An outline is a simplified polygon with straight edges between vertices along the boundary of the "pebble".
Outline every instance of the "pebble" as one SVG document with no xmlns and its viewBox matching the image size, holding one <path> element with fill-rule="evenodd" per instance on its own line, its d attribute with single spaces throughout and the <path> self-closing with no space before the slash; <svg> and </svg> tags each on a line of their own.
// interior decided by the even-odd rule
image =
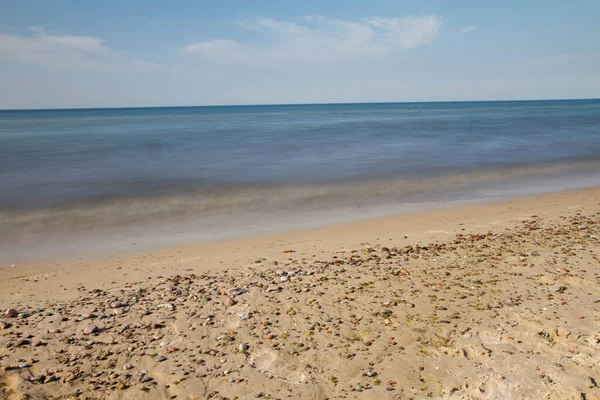
<svg viewBox="0 0 600 400">
<path fill-rule="evenodd" d="M 91 325 L 86 325 L 83 330 L 83 334 L 89 334 L 87 335 L 95 333 L 99 331 L 98 327 L 96 325 L 90 324 Z"/>
<path fill-rule="evenodd" d="M 26 339 L 20 339 L 15 342 L 14 347 L 21 347 L 30 344 L 30 341 Z"/>
<path fill-rule="evenodd" d="M 5 314 L 5 316 L 12 318 L 17 317 L 19 313 L 18 310 L 10 308 L 11 309 L 7 309 L 4 314 Z"/>
<path fill-rule="evenodd" d="M 246 292 L 246 290 L 239 288 L 234 288 L 229 291 L 229 295 L 232 296 L 238 296 Z"/>
<path fill-rule="evenodd" d="M 565 291 L 567 288 L 564 286 L 550 286 L 549 289 L 550 292 L 557 292 L 561 293 Z"/>
<path fill-rule="evenodd" d="M 380 312 L 381 315 L 385 318 L 387 318 L 393 314 L 393 311 L 389 309 L 382 309 Z"/>
<path fill-rule="evenodd" d="M 227 297 L 225 300 L 224 304 L 229 307 L 230 307 L 236 304 L 236 302 L 233 297 Z"/>
<path fill-rule="evenodd" d="M 157 356 L 154 360 L 157 362 L 162 362 L 166 360 L 167 360 L 167 358 L 163 356 Z"/>
</svg>

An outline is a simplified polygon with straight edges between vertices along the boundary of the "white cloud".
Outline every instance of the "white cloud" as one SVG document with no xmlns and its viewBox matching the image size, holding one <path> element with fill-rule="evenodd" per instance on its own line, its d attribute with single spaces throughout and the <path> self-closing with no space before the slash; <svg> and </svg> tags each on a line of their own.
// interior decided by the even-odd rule
<svg viewBox="0 0 600 400">
<path fill-rule="evenodd" d="M 460 34 L 466 34 L 471 32 L 478 28 L 478 26 L 476 25 L 470 25 L 465 27 L 460 30 Z"/>
<path fill-rule="evenodd" d="M 436 15 L 417 17 L 377 18 L 364 18 L 357 21 L 336 20 L 320 16 L 305 17 L 302 23 L 266 18 L 258 18 L 238 24 L 243 28 L 262 34 L 267 37 L 264 45 L 253 45 L 229 39 L 223 39 L 193 43 L 183 47 L 182 53 L 188 55 L 195 54 L 212 61 L 251 64 L 269 64 L 279 61 L 343 61 L 382 56 L 395 52 L 408 50 L 430 42 L 438 37 L 442 23 Z"/>
<path fill-rule="evenodd" d="M 181 51 L 186 54 L 190 54 L 199 53 L 211 56 L 211 55 L 215 56 L 221 53 L 228 52 L 234 52 L 242 50 L 240 46 L 236 41 L 230 40 L 214 40 L 210 41 L 200 42 L 188 45 Z"/>
<path fill-rule="evenodd" d="M 4 60 L 48 67 L 59 70 L 89 70 L 117 72 L 129 67 L 145 65 L 150 66 L 154 64 L 121 55 L 119 53 L 109 48 L 101 38 L 86 36 L 49 35 L 41 27 L 30 27 L 34 35 L 28 36 L 22 36 L 0 32 L 0 60 Z"/>
</svg>

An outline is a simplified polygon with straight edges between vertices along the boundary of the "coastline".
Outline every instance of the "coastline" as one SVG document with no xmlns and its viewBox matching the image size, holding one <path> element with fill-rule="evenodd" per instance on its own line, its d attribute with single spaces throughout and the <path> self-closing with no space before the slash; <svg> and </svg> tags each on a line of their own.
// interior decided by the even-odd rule
<svg viewBox="0 0 600 400">
<path fill-rule="evenodd" d="M 6 390 L 34 395 L 80 391 L 82 397 L 100 389 L 106 398 L 193 398 L 189 393 L 204 393 L 215 398 L 245 398 L 248 393 L 267 398 L 341 398 L 550 398 L 555 399 L 600 398 L 596 377 L 600 376 L 597 339 L 599 287 L 598 278 L 600 187 L 370 219 L 307 230 L 203 243 L 95 258 L 46 260 L 0 269 L 0 321 L 6 322 L 0 342 L 0 375 Z M 4 315 L 6 309 L 28 314 L 22 318 Z M 97 331 L 84 333 L 88 326 L 95 326 Z M 397 257 L 387 255 L 397 247 Z M 249 312 L 249 320 L 237 318 Z M 245 293 L 231 292 L 240 287 Z"/>
<path fill-rule="evenodd" d="M 206 241 L 130 251 L 119 251 L 106 254 L 73 257 L 69 255 L 44 258 L 0 267 L 0 285 L 14 279 L 25 279 L 29 276 L 51 275 L 62 281 L 62 274 L 87 275 L 91 278 L 88 282 L 105 282 L 107 276 L 113 277 L 113 273 L 124 268 L 138 270 L 143 266 L 148 273 L 158 272 L 156 266 L 175 274 L 184 272 L 188 268 L 207 270 L 214 268 L 243 268 L 252 264 L 256 257 L 275 257 L 279 261 L 285 260 L 280 251 L 291 249 L 296 253 L 305 255 L 314 250 L 327 257 L 344 248 L 359 248 L 365 242 L 385 245 L 386 241 L 398 244 L 422 244 L 432 241 L 446 240 L 458 233 L 489 230 L 498 231 L 510 226 L 528 214 L 546 213 L 551 217 L 579 206 L 588 208 L 600 204 L 600 186 L 582 189 L 560 191 L 471 204 L 467 203 L 412 212 L 373 217 L 356 221 L 330 224 L 322 227 Z M 123 284 L 136 280 L 131 278 L 119 282 Z M 0 301 L 5 291 L 1 290 Z M 103 268 L 100 273 L 96 267 Z"/>
</svg>

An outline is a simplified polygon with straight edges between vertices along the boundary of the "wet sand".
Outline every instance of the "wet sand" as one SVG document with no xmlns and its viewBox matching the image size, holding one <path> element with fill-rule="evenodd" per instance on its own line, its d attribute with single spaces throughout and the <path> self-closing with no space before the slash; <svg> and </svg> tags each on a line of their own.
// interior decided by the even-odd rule
<svg viewBox="0 0 600 400">
<path fill-rule="evenodd" d="M 600 242 L 600 189 L 596 188 L 342 224 L 313 230 L 208 243 L 100 258 L 49 260 L 0 268 L 0 393 L 7 398 L 165 398 L 194 399 L 296 398 L 319 399 L 330 398 L 565 399 L 600 398 Z"/>
</svg>

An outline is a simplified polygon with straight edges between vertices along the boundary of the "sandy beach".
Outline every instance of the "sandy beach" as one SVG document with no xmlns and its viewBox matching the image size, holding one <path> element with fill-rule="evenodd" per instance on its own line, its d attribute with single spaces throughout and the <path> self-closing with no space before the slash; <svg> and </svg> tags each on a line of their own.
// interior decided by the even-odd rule
<svg viewBox="0 0 600 400">
<path fill-rule="evenodd" d="M 283 399 L 287 398 L 318 399 L 366 398 L 381 399 L 600 399 L 600 187 L 469 206 L 373 219 L 305 231 L 198 244 L 151 251 L 72 260 L 68 257 L 0 267 L 0 398 L 13 399 L 167 399 Z"/>
</svg>

